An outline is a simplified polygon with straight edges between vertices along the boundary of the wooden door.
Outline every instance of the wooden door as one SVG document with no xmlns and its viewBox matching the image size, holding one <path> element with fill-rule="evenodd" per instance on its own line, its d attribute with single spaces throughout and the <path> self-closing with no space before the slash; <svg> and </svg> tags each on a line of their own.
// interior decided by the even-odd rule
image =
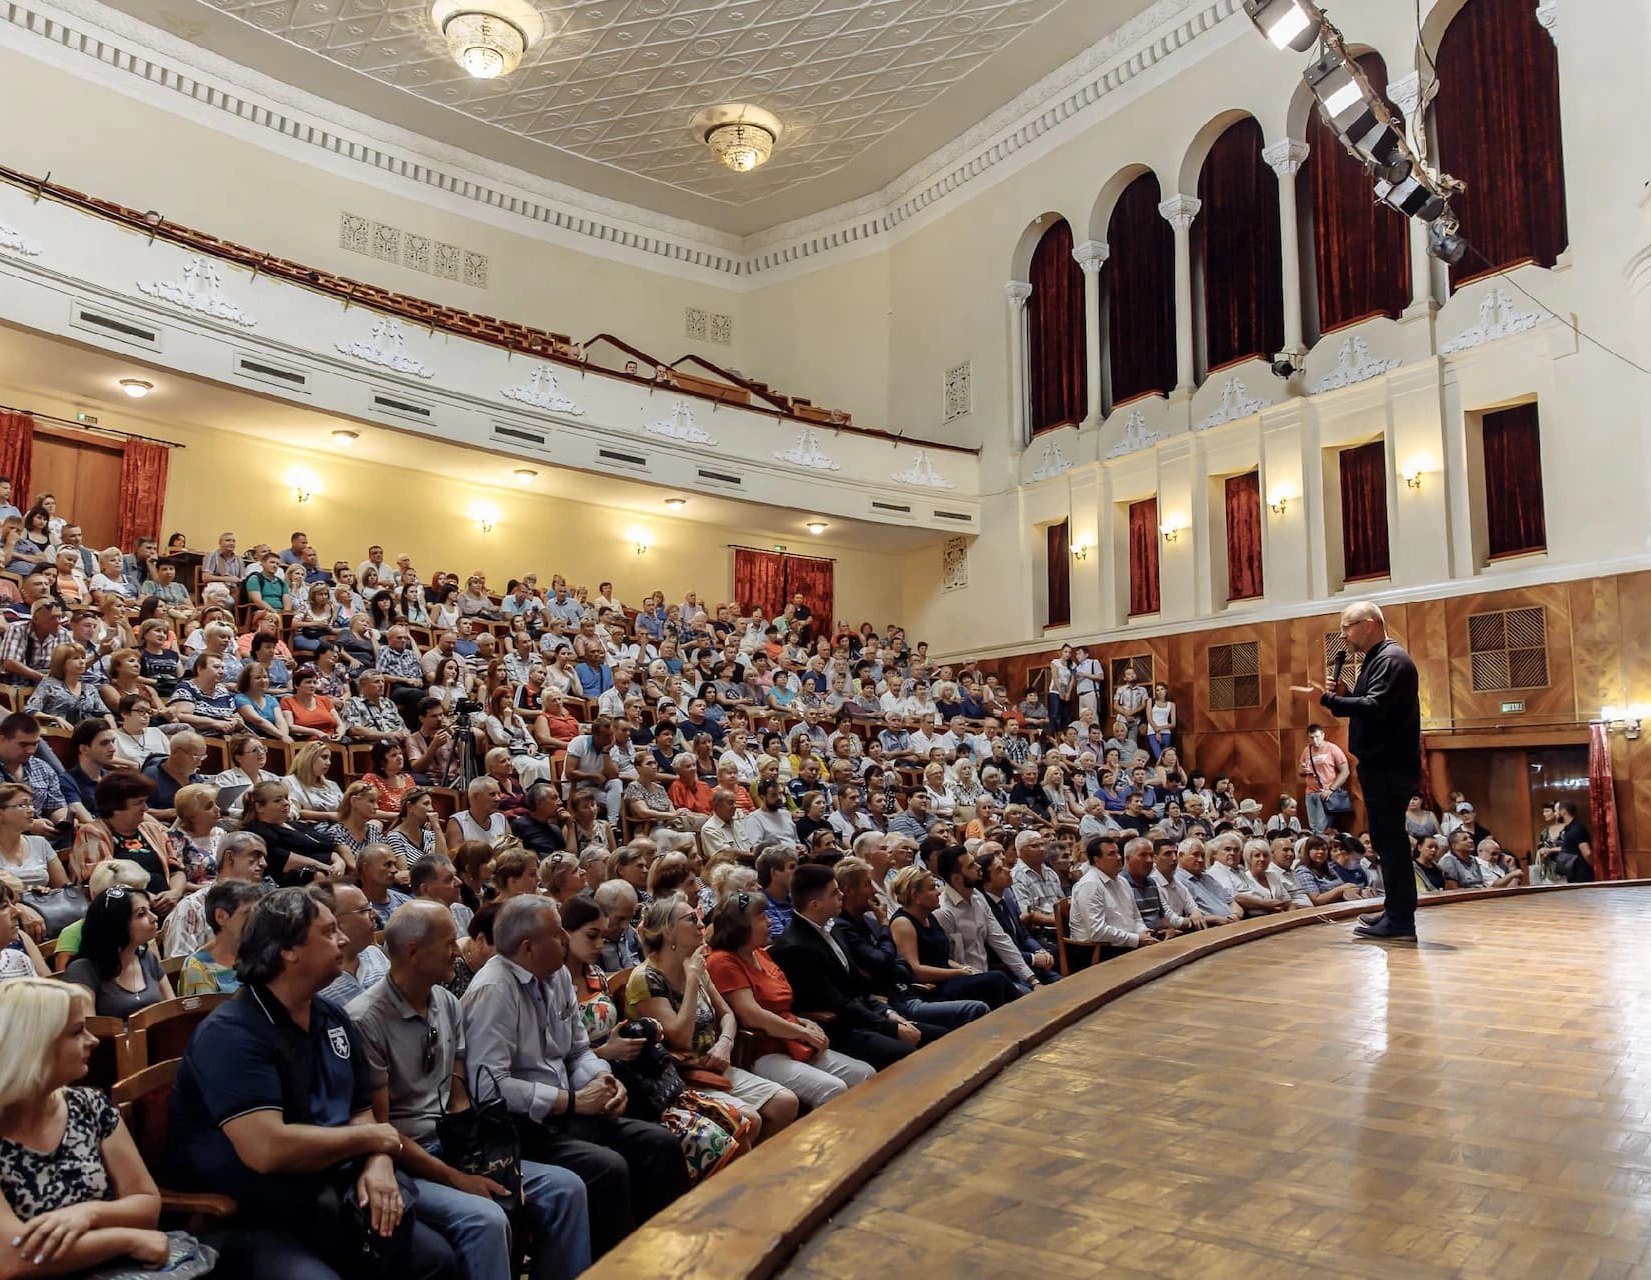
<svg viewBox="0 0 1651 1280">
<path fill-rule="evenodd" d="M 34 440 L 31 483 L 35 492 L 28 497 L 50 492 L 57 497 L 57 514 L 82 527 L 84 545 L 98 550 L 116 543 L 123 457 L 120 448 L 89 437 L 37 427 Z"/>
</svg>

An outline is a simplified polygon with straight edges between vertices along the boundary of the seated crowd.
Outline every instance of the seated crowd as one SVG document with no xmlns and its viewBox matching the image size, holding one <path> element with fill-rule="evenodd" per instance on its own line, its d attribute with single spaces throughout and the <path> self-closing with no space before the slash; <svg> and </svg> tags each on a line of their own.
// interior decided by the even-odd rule
<svg viewBox="0 0 1651 1280">
<path fill-rule="evenodd" d="M 632 612 L 602 582 L 596 593 L 530 574 L 493 596 L 482 574 L 421 576 L 406 557 L 324 565 L 303 533 L 243 558 L 229 532 L 203 560 L 198 598 L 148 539 L 128 554 L 90 552 L 47 497 L 2 524 L 10 588 L 0 667 L 16 708 L 0 722 L 0 980 L 0 1034 L 14 1068 L 0 1075 L 0 1186 L 14 1244 L 56 1274 L 189 1251 L 231 1276 L 505 1276 L 572 1277 L 677 1196 L 777 1132 L 948 1032 L 1060 979 L 1074 953 L 1101 960 L 1186 932 L 1305 906 L 1381 895 L 1367 842 L 1332 825 L 1304 832 L 1290 796 L 1273 813 L 1179 760 L 1168 690 L 1121 683 L 1100 726 L 1100 671 L 1083 665 L 1048 707 L 1034 689 L 1015 699 L 975 666 L 935 666 L 897 627 L 821 630 L 801 596 L 777 614 L 653 592 Z M 123 1019 L 179 996 L 228 995 L 196 1028 L 176 1068 L 161 1166 L 151 1170 L 104 1095 L 80 1086 L 94 1042 L 87 1017 Z M 1444 832 L 1415 804 L 1416 876 L 1426 891 L 1517 883 L 1525 871 L 1466 815 Z M 232 1196 L 235 1216 L 200 1240 L 160 1232 L 156 1176 L 166 1188 Z M 42 1181 L 31 1160 L 63 1139 L 75 1150 L 74 1178 Z"/>
</svg>

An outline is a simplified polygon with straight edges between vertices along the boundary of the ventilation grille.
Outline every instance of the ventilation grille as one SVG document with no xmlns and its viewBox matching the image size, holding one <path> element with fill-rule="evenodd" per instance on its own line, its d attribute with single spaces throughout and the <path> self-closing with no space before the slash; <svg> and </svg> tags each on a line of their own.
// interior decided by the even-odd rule
<svg viewBox="0 0 1651 1280">
<path fill-rule="evenodd" d="M 1549 677 L 1545 611 L 1541 606 L 1472 615 L 1467 620 L 1473 691 L 1478 692 L 1495 692 L 1549 687 Z"/>
<path fill-rule="evenodd" d="M 932 513 L 934 519 L 949 521 L 964 524 L 973 525 L 975 521 L 972 513 L 948 511 L 935 508 Z"/>
<path fill-rule="evenodd" d="M 161 348 L 161 331 L 157 326 L 101 305 L 91 305 L 77 301 L 72 304 L 71 327 L 130 345 L 158 352 Z"/>
<path fill-rule="evenodd" d="M 1209 696 L 1209 710 L 1214 711 L 1227 711 L 1261 706 L 1261 694 L 1258 661 L 1258 642 L 1242 642 L 1233 644 L 1211 646 L 1207 652 Z"/>
<path fill-rule="evenodd" d="M 433 411 L 430 406 L 400 398 L 381 394 L 375 394 L 372 401 L 373 407 L 385 413 L 412 418 L 421 421 L 433 421 Z"/>
<path fill-rule="evenodd" d="M 874 512 L 879 512 L 887 514 L 911 515 L 912 509 L 911 505 L 906 505 L 877 500 L 870 501 L 870 509 Z"/>
<path fill-rule="evenodd" d="M 522 428 L 507 426 L 495 423 L 492 429 L 492 434 L 495 439 L 501 439 L 542 448 L 546 446 L 546 437 L 541 433 Z"/>
<path fill-rule="evenodd" d="M 1124 672 L 1126 668 L 1132 668 L 1136 675 L 1136 683 L 1144 685 L 1150 688 L 1155 681 L 1154 659 L 1149 653 L 1113 659 L 1111 665 L 1111 689 L 1116 691 L 1124 682 Z M 1104 724 L 1109 728 L 1112 716 L 1103 717 Z"/>
<path fill-rule="evenodd" d="M 597 460 L 631 468 L 646 469 L 647 465 L 647 460 L 645 456 L 627 453 L 605 448 L 599 448 L 597 452 Z"/>
<path fill-rule="evenodd" d="M 743 481 L 740 476 L 701 468 L 697 470 L 698 478 L 702 481 L 714 484 L 739 487 L 743 485 Z"/>
<path fill-rule="evenodd" d="M 261 356 L 256 357 L 237 352 L 235 360 L 234 371 L 239 377 L 277 387 L 285 391 L 310 393 L 310 375 L 297 368 L 278 363 Z"/>
<path fill-rule="evenodd" d="M 1348 647 L 1340 631 L 1326 633 L 1324 641 L 1324 661 L 1325 687 L 1329 688 L 1332 682 L 1337 655 L 1343 653 L 1348 656 L 1342 674 L 1342 682 L 1350 691 L 1353 687 L 1362 665 L 1362 657 Z"/>
</svg>

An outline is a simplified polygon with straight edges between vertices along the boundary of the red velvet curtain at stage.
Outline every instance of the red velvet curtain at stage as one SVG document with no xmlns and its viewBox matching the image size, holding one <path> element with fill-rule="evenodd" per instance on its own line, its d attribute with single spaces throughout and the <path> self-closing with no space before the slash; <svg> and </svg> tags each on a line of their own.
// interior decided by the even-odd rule
<svg viewBox="0 0 1651 1280">
<path fill-rule="evenodd" d="M 796 556 L 738 548 L 735 554 L 734 599 L 743 610 L 760 605 L 770 619 L 780 613 L 793 594 L 801 593 L 811 613 L 810 636 L 829 635 L 833 623 L 834 601 L 834 564 L 831 560 Z"/>
<path fill-rule="evenodd" d="M 1071 621 L 1070 588 L 1072 567 L 1068 520 L 1049 526 L 1046 531 L 1047 576 L 1047 610 L 1046 627 L 1067 626 Z"/>
<path fill-rule="evenodd" d="M 1129 614 L 1135 616 L 1160 612 L 1158 503 L 1156 497 L 1129 504 L 1129 575 L 1130 591 Z"/>
<path fill-rule="evenodd" d="M 26 511 L 32 494 L 30 488 L 32 466 L 34 423 L 30 415 L 15 413 L 0 413 L 0 476 L 10 477 L 12 484 L 12 504 Z"/>
<path fill-rule="evenodd" d="M 1134 180 L 1124 191 L 1110 215 L 1107 232 L 1110 255 L 1101 272 L 1102 312 L 1106 318 L 1109 373 L 1107 408 L 1149 393 L 1170 394 L 1177 382 L 1174 230 L 1159 212 L 1160 188 L 1156 175 L 1147 173 Z"/>
<path fill-rule="evenodd" d="M 1316 109 L 1311 112 L 1305 138 L 1311 150 L 1297 180 L 1299 208 L 1309 212 L 1306 229 L 1316 284 L 1318 329 L 1320 334 L 1378 314 L 1398 319 L 1410 300 L 1409 233 L 1405 218 L 1391 208 L 1372 199 L 1370 174 L 1347 156 L 1336 134 Z M 1356 60 L 1379 94 L 1386 95 L 1387 73 L 1382 58 L 1372 52 Z"/>
<path fill-rule="evenodd" d="M 1284 329 L 1278 177 L 1262 159 L 1263 133 L 1258 122 L 1249 116 L 1232 125 L 1216 140 L 1200 172 L 1197 194 L 1203 208 L 1193 225 L 1198 251 L 1194 260 L 1201 264 L 1206 370 L 1214 370 L 1239 359 L 1254 356 L 1269 359 L 1284 346 Z"/>
<path fill-rule="evenodd" d="M 1261 499 L 1258 472 L 1251 472 L 1226 478 L 1225 489 L 1228 595 L 1230 601 L 1260 598 L 1263 592 L 1262 527 Z"/>
<path fill-rule="evenodd" d="M 129 549 L 139 537 L 160 537 L 170 452 L 165 446 L 129 437 L 124 443 L 121 476 L 121 490 L 117 521 L 117 544 Z"/>
<path fill-rule="evenodd" d="M 1535 402 L 1483 415 L 1481 419 L 1489 558 L 1496 559 L 1545 549 L 1545 516 L 1543 496 L 1539 412 Z"/>
<path fill-rule="evenodd" d="M 1340 471 L 1342 537 L 1345 582 L 1384 577 L 1390 574 L 1390 556 L 1387 495 L 1385 443 L 1378 440 L 1365 445 L 1342 450 L 1339 455 Z"/>
<path fill-rule="evenodd" d="M 1621 847 L 1610 755 L 1609 731 L 1603 723 L 1592 723 L 1590 728 L 1589 777 L 1591 809 L 1588 824 L 1594 856 L 1594 871 L 1597 880 L 1620 880 L 1626 877 Z"/>
<path fill-rule="evenodd" d="M 1431 113 L 1440 162 L 1444 169 L 1466 182 L 1468 190 L 1452 202 L 1473 251 L 1452 273 L 1453 283 L 1528 260 L 1550 267 L 1568 244 L 1557 52 L 1553 38 L 1543 29 L 1529 0 L 1470 0 L 1444 32 L 1435 61 L 1440 91 Z"/>
<path fill-rule="evenodd" d="M 1033 433 L 1082 421 L 1087 411 L 1087 383 L 1084 276 L 1073 256 L 1074 242 L 1070 226 L 1062 218 L 1045 231 L 1033 254 L 1028 278 L 1033 291 L 1028 304 L 1030 419 Z"/>
</svg>

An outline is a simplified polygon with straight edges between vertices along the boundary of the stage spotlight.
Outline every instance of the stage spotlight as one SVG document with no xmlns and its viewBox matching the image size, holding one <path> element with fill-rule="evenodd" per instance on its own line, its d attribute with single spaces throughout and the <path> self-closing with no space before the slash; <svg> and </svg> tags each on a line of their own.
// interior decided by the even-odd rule
<svg viewBox="0 0 1651 1280">
<path fill-rule="evenodd" d="M 1298 52 L 1306 52 L 1318 38 L 1323 20 L 1316 14 L 1316 6 L 1305 4 L 1300 0 L 1245 0 L 1245 10 L 1257 28 L 1279 49 L 1290 48 Z"/>
<path fill-rule="evenodd" d="M 1428 250 L 1431 256 L 1451 266 L 1459 265 L 1466 256 L 1469 248 L 1468 240 L 1462 236 L 1454 223 L 1441 219 L 1433 222 L 1429 232 Z"/>
<path fill-rule="evenodd" d="M 1301 366 L 1297 362 L 1297 357 L 1291 354 L 1285 354 L 1274 360 L 1270 366 L 1273 374 L 1280 379 L 1288 380 L 1301 371 Z"/>
<path fill-rule="evenodd" d="M 1304 72 L 1304 79 L 1321 104 L 1327 118 L 1344 143 L 1355 151 L 1372 169 L 1376 176 L 1392 184 L 1401 183 L 1412 171 L 1395 128 L 1377 113 L 1373 90 L 1368 92 L 1338 51 L 1330 48 Z"/>
<path fill-rule="evenodd" d="M 1408 217 L 1418 217 L 1425 221 L 1437 219 L 1445 210 L 1446 204 L 1444 199 L 1430 190 L 1413 173 L 1397 184 L 1379 180 L 1374 188 L 1377 197 Z"/>
</svg>

